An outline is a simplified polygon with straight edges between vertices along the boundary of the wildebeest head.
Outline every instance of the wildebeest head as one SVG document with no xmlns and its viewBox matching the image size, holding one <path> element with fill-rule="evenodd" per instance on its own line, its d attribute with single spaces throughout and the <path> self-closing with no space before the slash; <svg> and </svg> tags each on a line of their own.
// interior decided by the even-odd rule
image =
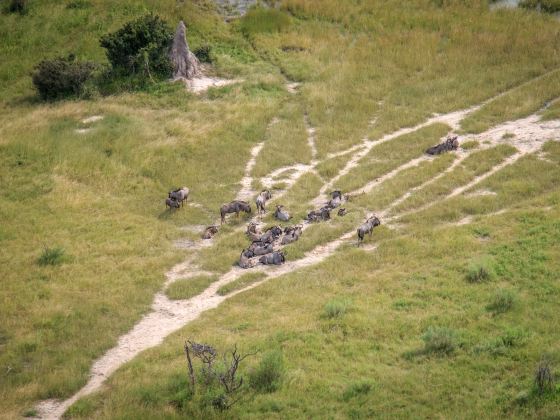
<svg viewBox="0 0 560 420">
<path fill-rule="evenodd" d="M 340 190 L 336 190 L 331 193 L 332 200 L 333 199 L 339 198 L 342 199 L 342 194 Z"/>
</svg>

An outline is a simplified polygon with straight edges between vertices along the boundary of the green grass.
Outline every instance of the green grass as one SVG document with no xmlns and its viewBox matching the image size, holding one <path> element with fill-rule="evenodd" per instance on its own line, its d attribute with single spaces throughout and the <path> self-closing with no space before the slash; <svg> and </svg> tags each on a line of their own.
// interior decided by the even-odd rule
<svg viewBox="0 0 560 420">
<path fill-rule="evenodd" d="M 267 141 L 253 171 L 257 177 L 283 165 L 310 161 L 303 116 L 315 127 L 319 158 L 419 122 L 434 114 L 463 109 L 519 86 L 475 113 L 462 128 L 475 130 L 535 112 L 558 93 L 558 73 L 523 84 L 560 66 L 558 27 L 552 17 L 520 10 L 487 11 L 486 2 L 386 1 L 284 0 L 279 11 L 258 11 L 228 25 L 206 1 L 95 0 L 68 8 L 68 2 L 32 1 L 27 15 L 0 14 L 0 110 L 0 191 L 2 287 L 0 313 L 0 411 L 7 418 L 18 418 L 40 399 L 69 397 L 86 382 L 91 364 L 149 311 L 155 293 L 161 290 L 165 272 L 187 254 L 202 269 L 218 273 L 229 271 L 248 242 L 243 232 L 247 219 L 229 219 L 209 247 L 197 253 L 174 250 L 172 242 L 187 235 L 177 227 L 215 223 L 220 205 L 236 196 L 251 149 L 257 142 Z M 446 177 L 411 196 L 397 212 L 434 202 L 432 207 L 403 219 L 407 226 L 393 230 L 383 224 L 366 240 L 377 245 L 376 251 L 358 249 L 351 239 L 324 261 L 272 280 L 224 302 L 119 369 L 98 393 L 79 400 L 68 412 L 70 418 L 216 418 L 455 417 L 466 409 L 473 418 L 541 418 L 560 409 L 556 394 L 521 401 L 515 397 L 531 388 L 535 368 L 544 350 L 558 357 L 558 287 L 560 227 L 558 223 L 560 145 L 552 141 L 543 148 L 549 163 L 528 155 L 476 186 L 496 192 L 496 196 L 443 198 L 452 190 L 485 172 L 514 151 L 506 146 L 476 152 Z M 172 21 L 186 19 L 190 46 L 211 45 L 214 74 L 241 79 L 239 83 L 198 96 L 185 92 L 181 85 L 156 84 L 134 93 L 52 104 L 38 103 L 28 75 L 39 59 L 75 52 L 79 58 L 105 62 L 99 36 L 151 10 Z M 224 349 L 282 351 L 282 380 L 274 392 L 254 394 L 247 379 L 242 399 L 225 414 L 189 401 L 183 344 L 186 337 Z M 310 227 L 298 241 L 286 248 L 289 261 L 356 228 L 367 212 L 383 207 L 450 166 L 453 157 L 441 156 L 399 174 L 348 205 L 349 215 Z M 375 148 L 354 172 L 341 180 L 346 189 L 357 188 L 414 158 L 449 128 L 434 126 Z M 305 174 L 281 199 L 298 222 L 311 209 L 308 201 L 317 195 L 323 182 L 316 174 Z M 470 263 L 482 254 L 491 257 L 496 280 L 471 285 L 464 279 Z M 162 202 L 171 186 L 189 185 L 194 204 L 175 212 L 166 211 Z M 42 266 L 36 263 L 45 246 L 64 248 L 72 258 L 68 263 Z M 498 289 L 510 290 L 520 300 L 506 311 L 488 310 Z M 333 318 L 321 317 L 326 303 L 342 298 L 351 300 L 353 309 Z M 334 177 L 350 155 L 322 162 L 317 168 L 321 177 Z M 422 337 L 430 327 L 439 327 L 425 345 L 436 350 L 421 357 L 406 357 L 424 348 Z M 241 372 L 246 379 L 259 364 L 259 357 L 248 359 Z M 79 134 L 83 119 L 93 115 L 106 117 Z M 285 92 L 286 80 L 303 82 L 295 96 Z M 542 113 L 545 119 L 558 118 L 558 104 L 554 103 Z M 466 214 L 474 217 L 472 226 L 452 226 Z"/>
<path fill-rule="evenodd" d="M 508 92 L 502 96 L 493 100 L 466 118 L 461 124 L 462 129 L 468 132 L 477 133 L 483 132 L 491 127 L 510 120 L 514 120 L 534 113 L 545 106 L 546 102 L 560 97 L 560 71 L 555 70 L 539 79 L 528 83 Z"/>
<path fill-rule="evenodd" d="M 362 159 L 359 162 L 359 166 L 350 170 L 351 171 L 337 181 L 335 187 L 343 191 L 354 191 L 365 184 L 398 167 L 412 159 L 421 156 L 428 147 L 439 142 L 440 137 L 444 136 L 449 130 L 448 126 L 444 124 L 435 124 L 418 131 L 381 144 L 372 148 L 370 152 Z"/>
<path fill-rule="evenodd" d="M 229 294 L 233 292 L 244 288 L 256 282 L 258 282 L 266 278 L 266 274 L 259 272 L 250 272 L 241 276 L 237 279 L 232 282 L 220 287 L 217 291 L 218 295 L 224 296 Z"/>
<path fill-rule="evenodd" d="M 167 297 L 173 300 L 189 299 L 201 293 L 211 284 L 217 280 L 217 276 L 198 276 L 192 278 L 180 279 L 172 283 L 166 290 Z"/>
</svg>

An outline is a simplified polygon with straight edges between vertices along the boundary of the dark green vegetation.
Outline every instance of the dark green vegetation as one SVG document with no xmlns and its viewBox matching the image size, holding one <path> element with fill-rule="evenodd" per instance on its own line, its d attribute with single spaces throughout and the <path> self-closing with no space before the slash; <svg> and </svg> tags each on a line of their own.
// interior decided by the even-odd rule
<svg viewBox="0 0 560 420">
<path fill-rule="evenodd" d="M 286 163 L 309 163 L 304 114 L 315 129 L 319 158 L 360 143 L 365 134 L 374 140 L 398 128 L 418 124 L 433 114 L 466 108 L 508 90 L 464 122 L 463 129 L 478 132 L 507 119 L 524 117 L 558 94 L 556 69 L 560 66 L 560 30 L 553 18 L 522 10 L 487 11 L 485 2 L 390 1 L 382 2 L 342 2 L 334 0 L 285 0 L 278 11 L 256 10 L 243 19 L 225 25 L 208 1 L 97 0 L 64 2 L 47 0 L 28 3 L 27 13 L 0 14 L 0 87 L 2 94 L 0 125 L 0 215 L 2 285 L 0 314 L 0 412 L 11 419 L 32 411 L 38 399 L 68 397 L 86 383 L 91 363 L 113 345 L 148 310 L 170 267 L 186 256 L 170 244 L 186 234 L 177 227 L 215 223 L 220 203 L 234 199 L 253 145 L 267 140 L 253 170 L 261 176 Z M 477 185 L 496 194 L 447 198 L 452 189 L 466 184 L 516 152 L 509 144 L 477 151 L 437 183 L 417 191 L 395 208 L 395 215 L 431 205 L 378 229 L 362 249 L 348 239 L 331 257 L 238 294 L 122 367 L 99 393 L 81 399 L 68 411 L 69 418 L 173 418 L 196 417 L 311 418 L 440 417 L 519 418 L 551 416 L 560 409 L 558 385 L 552 377 L 560 371 L 559 322 L 560 222 L 560 145 L 549 141 L 541 158 L 529 154 Z M 209 46 L 214 73 L 242 81 L 198 96 L 184 91 L 183 86 L 155 83 L 138 92 L 82 101 L 36 104 L 29 75 L 38 60 L 75 53 L 78 60 L 104 63 L 105 55 L 97 40 L 151 11 L 173 24 L 185 18 L 192 49 Z M 310 227 L 299 241 L 287 248 L 288 262 L 355 229 L 370 208 L 383 208 L 453 164 L 448 155 L 412 167 L 349 204 L 349 215 Z M 215 346 L 221 354 L 237 346 L 244 352 L 260 350 L 240 368 L 246 380 L 239 401 L 224 414 L 215 395 L 190 395 L 183 346 L 186 337 Z M 352 175 L 341 179 L 347 188 L 358 187 L 416 157 L 449 128 L 438 124 L 396 139 L 367 157 Z M 243 217 L 222 228 L 213 245 L 194 255 L 201 268 L 217 274 L 230 270 L 246 241 Z M 317 173 L 302 177 L 282 198 L 298 222 L 325 181 L 338 174 L 342 157 L 322 162 Z M 189 185 L 192 203 L 176 213 L 164 210 L 163 200 L 169 188 Z M 206 277 L 177 283 L 168 292 L 182 298 L 196 293 L 216 277 Z M 249 273 L 219 290 L 225 295 L 262 279 L 261 274 Z M 285 91 L 286 80 L 304 82 L 294 96 Z M 559 108 L 554 103 L 542 113 L 547 118 L 558 118 Z M 471 224 L 455 225 L 468 215 Z"/>
</svg>

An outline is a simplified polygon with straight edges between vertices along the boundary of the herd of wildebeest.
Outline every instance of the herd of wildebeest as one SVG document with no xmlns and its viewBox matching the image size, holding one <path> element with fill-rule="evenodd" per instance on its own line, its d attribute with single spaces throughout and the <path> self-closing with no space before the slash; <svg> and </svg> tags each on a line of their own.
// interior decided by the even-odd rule
<svg viewBox="0 0 560 420">
<path fill-rule="evenodd" d="M 303 224 L 287 226 L 283 229 L 279 226 L 273 226 L 261 232 L 258 223 L 250 222 L 246 230 L 246 234 L 251 243 L 247 248 L 242 250 L 238 264 L 243 269 L 251 268 L 259 264 L 268 265 L 282 265 L 285 261 L 285 256 L 282 247 L 298 240 L 303 232 Z M 332 211 L 338 207 L 337 215 L 341 217 L 347 214 L 346 209 L 341 207 L 342 203 L 351 199 L 350 195 L 343 195 L 341 191 L 337 190 L 331 193 L 329 201 L 319 209 L 309 212 L 304 222 L 311 223 L 330 220 Z M 220 206 L 221 225 L 225 222 L 227 214 L 235 213 L 237 218 L 241 212 L 252 213 L 251 206 L 247 201 L 235 200 Z M 183 206 L 188 199 L 189 193 L 189 188 L 183 187 L 169 192 L 164 204 L 171 209 L 177 209 Z M 457 149 L 459 145 L 456 135 L 448 138 L 443 142 L 426 150 L 426 154 L 435 155 Z M 377 216 L 371 216 L 357 230 L 358 242 L 362 242 L 366 234 L 371 235 L 374 228 L 382 224 Z M 272 198 L 270 190 L 263 190 L 257 197 L 255 201 L 258 216 L 260 216 L 266 212 L 266 202 Z M 277 205 L 273 217 L 282 222 L 287 222 L 293 218 L 282 205 Z M 202 235 L 202 239 L 211 239 L 219 230 L 218 225 L 207 226 Z"/>
</svg>

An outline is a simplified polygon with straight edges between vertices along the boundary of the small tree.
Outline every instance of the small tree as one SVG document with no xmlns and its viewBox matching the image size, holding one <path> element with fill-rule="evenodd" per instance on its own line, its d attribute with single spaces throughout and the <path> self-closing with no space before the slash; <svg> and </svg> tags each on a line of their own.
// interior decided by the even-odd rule
<svg viewBox="0 0 560 420">
<path fill-rule="evenodd" d="M 114 70 L 132 74 L 142 74 L 149 77 L 156 76 L 169 77 L 172 70 L 172 65 L 168 56 L 170 44 L 173 38 L 173 32 L 166 22 L 156 15 L 150 14 L 128 23 L 115 32 L 101 36 L 100 45 L 106 49 L 107 57 Z"/>
<path fill-rule="evenodd" d="M 36 66 L 32 76 L 32 80 L 34 85 L 42 99 L 47 100 L 58 99 L 71 96 L 81 96 L 84 92 L 84 85 L 92 75 L 97 66 L 91 62 L 79 62 L 72 53 L 67 57 L 61 57 L 53 59 L 43 60 Z"/>
</svg>

